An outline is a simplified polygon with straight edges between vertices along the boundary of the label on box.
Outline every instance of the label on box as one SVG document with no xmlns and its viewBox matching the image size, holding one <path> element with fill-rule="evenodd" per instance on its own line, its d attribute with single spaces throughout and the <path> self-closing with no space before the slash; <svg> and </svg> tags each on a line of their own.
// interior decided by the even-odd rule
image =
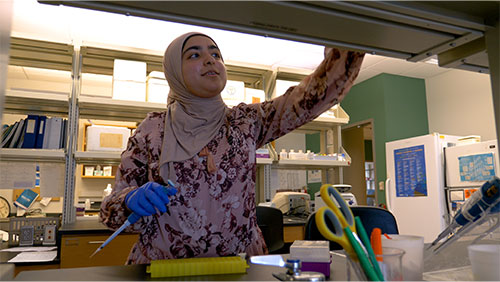
<svg viewBox="0 0 500 282">
<path fill-rule="evenodd" d="M 101 133 L 100 136 L 100 147 L 107 148 L 121 148 L 122 146 L 123 140 L 123 136 L 122 134 L 108 133 Z"/>
</svg>

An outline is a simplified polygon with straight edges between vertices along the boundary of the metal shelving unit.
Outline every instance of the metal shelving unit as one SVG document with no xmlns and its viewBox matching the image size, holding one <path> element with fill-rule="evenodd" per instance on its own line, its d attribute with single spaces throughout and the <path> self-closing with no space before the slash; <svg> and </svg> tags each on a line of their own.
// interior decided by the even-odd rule
<svg viewBox="0 0 500 282">
<path fill-rule="evenodd" d="M 68 116 L 68 140 L 66 148 L 59 150 L 21 149 L 0 149 L 1 160 L 65 162 L 66 175 L 63 211 L 63 223 L 72 223 L 75 219 L 75 212 L 73 206 L 75 190 L 76 165 L 100 162 L 116 165 L 121 162 L 121 152 L 96 152 L 80 151 L 77 145 L 80 119 L 95 119 L 134 122 L 141 122 L 149 112 L 165 110 L 167 104 L 117 100 L 103 97 L 80 96 L 82 86 L 81 79 L 82 73 L 105 74 L 110 76 L 113 72 L 113 59 L 141 60 L 146 62 L 148 72 L 161 70 L 161 56 L 150 51 L 125 48 L 117 49 L 108 49 L 85 46 L 75 46 L 15 38 L 12 47 L 13 58 L 11 64 L 68 71 L 72 72 L 71 91 L 66 95 L 36 91 L 8 90 L 4 110 L 7 114 L 24 114 L 28 113 L 64 116 Z M 256 65 L 242 65 L 226 62 L 229 79 L 243 81 L 246 87 L 264 89 L 268 100 L 273 89 L 276 77 L 301 80 L 307 73 L 300 70 L 272 70 Z M 271 158 L 257 158 L 256 162 L 259 167 L 260 176 L 258 196 L 262 191 L 267 198 L 270 193 L 271 167 L 292 167 L 302 169 L 320 168 L 325 169 L 348 166 L 350 162 L 313 160 L 303 161 L 278 161 L 277 154 L 271 154 Z M 349 116 L 338 106 L 335 110 L 335 118 L 320 117 L 297 130 L 335 130 L 339 135 L 334 143 L 340 144 L 340 125 L 348 122 Z M 343 148 L 321 141 L 326 153 L 341 152 Z"/>
</svg>

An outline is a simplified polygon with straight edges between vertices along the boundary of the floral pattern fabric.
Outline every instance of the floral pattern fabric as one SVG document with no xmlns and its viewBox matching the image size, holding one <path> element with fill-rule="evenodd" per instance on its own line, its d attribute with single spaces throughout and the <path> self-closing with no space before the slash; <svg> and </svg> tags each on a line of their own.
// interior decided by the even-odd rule
<svg viewBox="0 0 500 282">
<path fill-rule="evenodd" d="M 360 53 L 333 49 L 312 75 L 305 78 L 298 86 L 292 87 L 283 95 L 272 100 L 254 104 L 240 104 L 228 111 L 225 124 L 208 144 L 207 148 L 214 157 L 218 169 L 212 173 L 207 172 L 207 158 L 196 155 L 187 160 L 173 163 L 177 178 L 176 182 L 178 193 L 172 197 L 166 213 L 143 217 L 134 224 L 128 227 L 127 232 L 139 232 L 139 241 L 132 247 L 127 264 L 147 264 L 152 260 L 176 258 L 225 256 L 243 253 L 250 255 L 267 254 L 267 248 L 256 220 L 255 199 L 256 163 L 255 150 L 312 120 L 341 100 L 351 87 L 359 71 L 363 57 Z M 111 229 L 116 229 L 123 224 L 130 212 L 124 204 L 124 198 L 131 191 L 151 180 L 165 185 L 166 180 L 159 176 L 159 159 L 163 138 L 169 138 L 163 135 L 166 111 L 149 113 L 130 138 L 126 149 L 122 154 L 113 192 L 103 200 L 100 213 L 101 221 Z"/>
</svg>

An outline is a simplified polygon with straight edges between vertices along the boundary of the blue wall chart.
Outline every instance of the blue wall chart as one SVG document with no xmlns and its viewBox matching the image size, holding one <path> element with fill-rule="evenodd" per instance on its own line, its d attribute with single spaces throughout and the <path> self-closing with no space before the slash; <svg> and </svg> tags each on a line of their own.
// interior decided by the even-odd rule
<svg viewBox="0 0 500 282">
<path fill-rule="evenodd" d="M 396 177 L 396 197 L 410 197 L 427 196 L 427 181 L 426 177 L 425 154 L 424 145 L 416 146 L 394 150 L 394 157 Z"/>
</svg>

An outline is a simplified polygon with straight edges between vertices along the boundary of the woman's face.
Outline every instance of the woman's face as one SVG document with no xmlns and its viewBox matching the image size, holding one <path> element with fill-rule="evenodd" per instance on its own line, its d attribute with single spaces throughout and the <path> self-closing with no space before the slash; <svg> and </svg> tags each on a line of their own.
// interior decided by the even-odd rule
<svg viewBox="0 0 500 282">
<path fill-rule="evenodd" d="M 182 73 L 185 84 L 190 92 L 199 97 L 206 98 L 210 98 L 219 94 L 225 87 L 227 79 L 226 69 L 222 59 L 220 51 L 214 42 L 210 38 L 203 36 L 193 36 L 187 40 L 182 51 Z"/>
</svg>

